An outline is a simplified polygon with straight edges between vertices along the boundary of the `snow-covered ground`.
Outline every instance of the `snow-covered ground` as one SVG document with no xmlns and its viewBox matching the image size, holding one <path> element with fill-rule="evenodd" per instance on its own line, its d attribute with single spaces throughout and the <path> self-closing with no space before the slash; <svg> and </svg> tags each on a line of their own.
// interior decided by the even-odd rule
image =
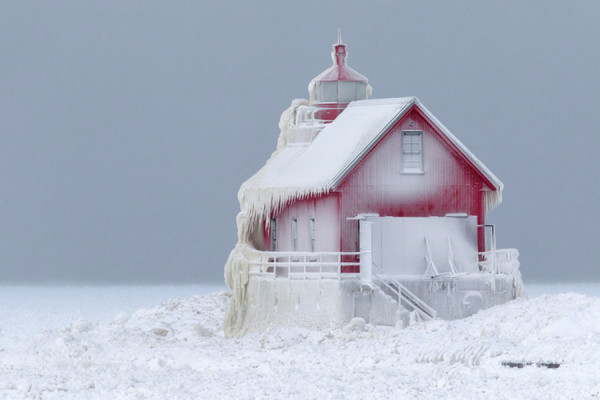
<svg viewBox="0 0 600 400">
<path fill-rule="evenodd" d="M 57 330 L 67 326 L 74 320 L 85 319 L 103 323 L 112 321 L 118 314 L 131 314 L 141 308 L 151 308 L 171 298 L 190 296 L 196 294 L 206 294 L 227 289 L 223 283 L 222 285 L 155 285 L 133 286 L 0 286 L 0 348 L 5 348 L 15 342 L 44 330 Z"/>
<path fill-rule="evenodd" d="M 574 286 L 526 285 L 531 297 L 495 307 L 460 321 L 434 321 L 401 329 L 357 324 L 340 329 L 318 331 L 300 328 L 280 328 L 238 339 L 224 339 L 221 325 L 229 300 L 229 293 L 201 286 L 86 288 L 0 287 L 0 399 L 85 399 L 312 398 L 437 399 L 592 399 L 600 397 L 600 284 Z M 572 290 L 585 293 L 544 294 Z M 502 365 L 511 362 L 523 368 L 513 368 Z M 547 368 L 548 363 L 559 364 L 557 368 Z"/>
</svg>

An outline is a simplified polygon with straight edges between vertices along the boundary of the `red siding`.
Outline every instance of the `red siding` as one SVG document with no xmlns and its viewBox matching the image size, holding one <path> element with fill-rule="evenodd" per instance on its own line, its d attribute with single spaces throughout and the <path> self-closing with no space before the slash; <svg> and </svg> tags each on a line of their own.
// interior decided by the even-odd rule
<svg viewBox="0 0 600 400">
<path fill-rule="evenodd" d="M 483 200 L 483 191 L 487 186 L 482 177 L 459 152 L 449 146 L 432 125 L 425 118 L 417 108 L 413 108 L 398 122 L 346 177 L 337 190 L 341 195 L 341 251 L 356 251 L 358 247 L 358 234 L 356 221 L 347 220 L 361 213 L 377 213 L 381 216 L 409 217 L 443 216 L 449 213 L 465 213 L 478 216 L 478 223 L 482 223 L 484 215 Z M 423 132 L 423 174 L 402 174 L 402 130 L 417 130 Z M 481 251 L 486 247 L 482 229 L 477 243 Z"/>
<path fill-rule="evenodd" d="M 321 202 L 331 196 L 339 196 L 339 208 L 326 207 L 337 216 L 327 216 L 328 223 L 339 217 L 339 228 L 340 246 L 339 251 L 352 252 L 358 251 L 358 221 L 348 219 L 363 213 L 376 213 L 381 216 L 410 217 L 444 216 L 449 213 L 463 213 L 478 216 L 478 224 L 484 224 L 484 191 L 492 185 L 487 180 L 471 163 L 427 118 L 416 106 L 399 121 L 341 182 L 334 194 L 313 199 L 300 200 L 288 206 L 279 215 L 282 220 L 278 224 L 278 229 L 289 230 L 289 220 L 292 214 L 309 215 L 302 211 L 307 204 L 314 204 L 313 209 Z M 423 174 L 406 174 L 402 172 L 402 133 L 406 130 L 423 132 Z M 480 228 L 478 236 L 478 245 L 480 252 L 485 250 L 485 231 Z M 282 232 L 282 248 L 288 249 L 286 234 Z M 339 249 L 328 249 L 333 243 L 328 239 L 327 251 L 334 251 Z M 265 233 L 265 242 L 269 235 Z"/>
<path fill-rule="evenodd" d="M 325 196 L 300 200 L 294 202 L 283 209 L 277 216 L 277 251 L 293 251 L 292 227 L 291 222 L 294 217 L 297 221 L 297 251 L 307 252 L 312 251 L 311 244 L 310 219 L 315 218 L 315 251 L 322 252 L 335 252 L 340 251 L 339 197 L 335 192 Z M 264 238 L 266 250 L 270 248 L 271 232 L 265 232 Z"/>
</svg>

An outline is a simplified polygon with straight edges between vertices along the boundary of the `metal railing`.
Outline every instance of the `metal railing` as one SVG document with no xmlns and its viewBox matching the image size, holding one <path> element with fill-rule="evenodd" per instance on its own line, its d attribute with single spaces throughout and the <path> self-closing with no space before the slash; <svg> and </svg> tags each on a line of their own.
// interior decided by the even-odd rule
<svg viewBox="0 0 600 400">
<path fill-rule="evenodd" d="M 479 252 L 479 264 L 481 272 L 486 272 L 504 274 L 511 274 L 515 272 L 519 269 L 520 264 L 518 259 L 519 253 L 517 249 L 494 249 L 493 251 Z"/>
<path fill-rule="evenodd" d="M 320 107 L 308 106 L 301 106 L 297 107 L 294 111 L 293 118 L 290 119 L 289 126 L 324 126 L 327 121 L 317 118 L 316 113 L 324 109 Z"/>
<path fill-rule="evenodd" d="M 274 252 L 253 250 L 249 255 L 250 275 L 255 275 L 271 277 L 282 277 L 290 279 L 354 279 L 359 278 L 359 273 L 343 271 L 347 270 L 357 270 L 361 263 L 356 260 L 360 254 L 359 252 Z M 380 267 L 373 263 L 379 273 L 372 272 L 373 281 L 383 287 L 396 296 L 398 303 L 408 307 L 415 311 L 422 320 L 429 320 L 436 317 L 436 312 L 399 282 L 388 274 Z"/>
<path fill-rule="evenodd" d="M 485 229 L 489 227 L 491 231 L 490 242 L 490 248 L 482 253 L 490 253 L 489 259 L 491 260 L 491 264 L 490 269 L 496 270 L 495 262 L 496 260 L 496 241 L 495 224 L 485 224 L 483 225 L 477 225 L 477 229 L 484 229 L 483 233 L 485 237 Z M 482 258 L 480 252 L 480 257 L 480 261 Z"/>
<path fill-rule="evenodd" d="M 372 272 L 374 282 L 392 292 L 397 298 L 398 304 L 402 304 L 404 306 L 408 306 L 416 312 L 422 320 L 427 321 L 436 318 L 436 311 L 424 302 L 393 277 L 386 273 L 384 269 L 375 263 L 372 264 L 379 273 Z"/>
<path fill-rule="evenodd" d="M 359 274 L 354 272 L 358 270 L 360 264 L 357 260 L 359 252 L 274 252 L 253 250 L 252 256 L 249 260 L 251 275 L 259 275 L 275 277 L 287 277 L 291 279 L 318 279 L 327 278 L 331 279 L 356 278 Z"/>
</svg>

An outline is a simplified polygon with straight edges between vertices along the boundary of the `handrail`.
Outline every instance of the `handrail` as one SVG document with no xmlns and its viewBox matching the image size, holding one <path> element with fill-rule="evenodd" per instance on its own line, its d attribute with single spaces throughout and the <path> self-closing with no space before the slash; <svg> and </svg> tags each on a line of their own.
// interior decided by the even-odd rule
<svg viewBox="0 0 600 400">
<path fill-rule="evenodd" d="M 485 272 L 505 274 L 511 274 L 519 268 L 519 260 L 518 262 L 519 253 L 517 249 L 508 248 L 510 249 L 497 249 L 493 252 L 491 251 L 479 252 L 479 265 L 481 270 Z"/>
<path fill-rule="evenodd" d="M 486 227 L 491 229 L 490 246 L 492 247 L 487 251 L 491 252 L 492 264 L 491 268 L 495 270 L 497 269 L 495 264 L 496 260 L 496 250 L 497 252 L 496 244 L 496 240 L 495 225 L 493 224 L 485 224 L 481 225 L 477 225 L 477 228 L 483 228 L 484 230 L 484 236 Z"/>
<path fill-rule="evenodd" d="M 296 126 L 324 126 L 327 122 L 318 118 L 315 118 L 315 114 L 319 111 L 324 109 L 322 107 L 299 105 L 294 111 L 293 119 L 292 117 L 289 122 L 289 127 Z"/>
<path fill-rule="evenodd" d="M 356 273 L 341 272 L 344 267 L 357 267 L 360 265 L 358 261 L 344 261 L 345 257 L 357 257 L 360 253 L 356 252 L 279 252 L 252 250 L 252 256 L 248 263 L 253 267 L 249 273 L 271 276 L 286 276 L 290 278 L 309 278 L 313 277 L 326 278 L 338 278 L 336 279 L 356 277 Z"/>
<path fill-rule="evenodd" d="M 375 266 L 380 273 L 385 274 L 385 278 L 384 278 L 373 271 L 372 275 L 387 288 L 398 297 L 398 304 L 402 301 L 408 303 L 419 316 L 424 320 L 429 320 L 436 317 L 436 311 L 424 302 L 393 277 L 387 274 L 385 270 L 374 262 L 372 266 Z M 395 289 L 389 282 L 390 282 L 397 287 Z"/>
</svg>

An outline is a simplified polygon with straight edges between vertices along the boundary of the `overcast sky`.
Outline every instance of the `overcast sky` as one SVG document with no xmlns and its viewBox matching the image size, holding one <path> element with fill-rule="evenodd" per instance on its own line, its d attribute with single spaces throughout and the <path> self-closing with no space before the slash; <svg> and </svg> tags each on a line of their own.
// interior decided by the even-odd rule
<svg viewBox="0 0 600 400">
<path fill-rule="evenodd" d="M 182 1 L 71 1 L 1 1 L 0 6 L 0 282 L 222 282 L 223 266 L 236 240 L 237 191 L 241 183 L 262 166 L 276 146 L 279 116 L 294 98 L 306 98 L 308 81 L 331 64 L 330 53 L 339 26 L 349 52 L 348 64 L 369 78 L 376 97 L 416 96 L 505 183 L 504 202 L 488 219 L 497 225 L 498 246 L 519 248 L 524 280 L 600 280 L 599 242 L 600 166 L 600 2 L 504 1 L 266 2 Z"/>
</svg>

